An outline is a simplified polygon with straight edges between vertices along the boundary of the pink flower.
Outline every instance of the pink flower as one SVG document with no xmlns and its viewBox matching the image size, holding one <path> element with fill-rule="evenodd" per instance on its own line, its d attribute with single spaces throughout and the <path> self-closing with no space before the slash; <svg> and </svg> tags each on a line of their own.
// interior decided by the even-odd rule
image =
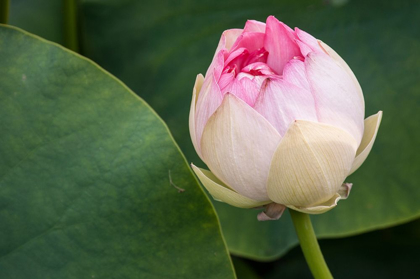
<svg viewBox="0 0 420 279">
<path fill-rule="evenodd" d="M 334 207 L 339 199 L 347 198 L 351 184 L 344 183 L 345 178 L 357 169 L 364 161 L 372 148 L 382 116 L 382 111 L 364 120 L 364 98 L 360 85 L 350 68 L 336 52 L 324 43 L 298 28 L 292 29 L 271 15 L 265 23 L 248 19 L 244 29 L 231 29 L 223 32 L 214 57 L 205 77 L 198 74 L 194 88 L 190 114 L 190 132 L 193 144 L 199 156 L 207 165 L 211 172 L 192 166 L 200 180 L 214 198 L 238 207 L 248 208 L 266 205 L 266 212 L 259 215 L 260 219 L 278 218 L 285 207 L 309 213 L 322 213 Z"/>
</svg>

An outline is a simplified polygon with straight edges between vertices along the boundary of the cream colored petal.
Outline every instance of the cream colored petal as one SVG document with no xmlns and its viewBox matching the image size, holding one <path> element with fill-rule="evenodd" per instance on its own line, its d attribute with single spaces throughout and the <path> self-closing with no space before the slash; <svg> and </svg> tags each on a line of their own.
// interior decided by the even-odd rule
<svg viewBox="0 0 420 279">
<path fill-rule="evenodd" d="M 344 183 L 340 188 L 339 190 L 332 198 L 325 202 L 317 205 L 306 207 L 298 207 L 290 205 L 291 206 L 286 206 L 294 210 L 310 214 L 319 214 L 324 213 L 330 210 L 336 206 L 339 200 L 346 199 L 347 199 L 348 196 L 350 192 L 352 185 L 351 183 Z"/>
<path fill-rule="evenodd" d="M 200 158 L 202 160 L 201 151 L 197 142 L 196 129 L 195 120 L 196 102 L 203 83 L 204 82 L 204 78 L 202 74 L 198 74 L 193 88 L 192 100 L 191 103 L 189 117 L 189 129 L 192 142 L 195 149 Z"/>
<path fill-rule="evenodd" d="M 201 150 L 204 161 L 212 172 L 223 182 L 240 194 L 249 198 L 260 201 L 264 201 L 268 200 L 266 189 L 266 184 L 272 155 L 281 139 L 280 135 L 268 121 L 251 107 L 243 101 L 232 94 L 226 94 L 221 105 L 210 118 L 205 126 L 201 142 Z"/>
<path fill-rule="evenodd" d="M 351 78 L 355 84 L 357 88 L 361 98 L 364 106 L 364 98 L 363 94 L 362 89 L 356 77 L 351 69 L 345 61 L 329 46 L 323 42 L 319 40 L 318 41 L 321 47 L 330 57 L 334 59 L 337 64 L 343 69 L 344 69 Z"/>
<path fill-rule="evenodd" d="M 221 50 L 225 49 L 228 51 L 229 51 L 239 36 L 242 34 L 243 30 L 244 29 L 228 29 L 223 32 L 219 42 L 218 46 L 216 50 L 216 54 Z"/>
<path fill-rule="evenodd" d="M 354 161 L 351 169 L 349 175 L 356 171 L 363 163 L 369 154 L 372 148 L 376 138 L 381 121 L 383 112 L 379 111 L 378 113 L 367 118 L 365 120 L 363 137 L 360 145 L 356 153 L 356 157 Z"/>
<path fill-rule="evenodd" d="M 193 91 L 193 95 L 195 91 L 196 93 L 195 103 L 196 101 L 197 103 L 198 96 L 202 86 L 204 82 L 204 77 L 201 73 L 197 75 L 194 86 Z"/>
<path fill-rule="evenodd" d="M 215 200 L 224 202 L 233 206 L 241 208 L 251 208 L 261 206 L 269 203 L 272 201 L 265 201 L 263 202 L 250 199 L 239 194 L 233 190 L 229 188 L 215 176 L 209 171 L 199 168 L 192 164 L 191 163 L 192 168 L 199 179 Z"/>
<path fill-rule="evenodd" d="M 356 153 L 357 143 L 355 139 L 345 131 L 339 128 L 325 124 L 300 120 L 296 120 L 287 131 L 274 154 L 271 164 L 267 185 L 268 197 L 276 203 L 298 207 L 306 207 L 325 202 L 329 200 L 336 194 L 346 177 L 350 169 Z"/>
</svg>

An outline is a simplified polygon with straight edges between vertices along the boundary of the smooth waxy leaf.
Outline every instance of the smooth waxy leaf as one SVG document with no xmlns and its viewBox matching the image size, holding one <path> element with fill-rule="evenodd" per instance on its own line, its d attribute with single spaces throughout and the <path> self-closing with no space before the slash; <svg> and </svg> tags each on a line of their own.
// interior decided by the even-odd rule
<svg viewBox="0 0 420 279">
<path fill-rule="evenodd" d="M 146 103 L 115 78 L 90 61 L 61 47 L 14 28 L 0 26 L 0 278 L 234 278 L 233 271 L 212 206 L 202 191 L 165 125 Z"/>
<path fill-rule="evenodd" d="M 229 28 L 242 28 L 247 19 L 265 20 L 270 13 L 291 26 L 297 26 L 325 42 L 347 61 L 363 88 L 366 104 L 366 117 L 383 109 L 384 115 L 377 139 L 369 156 L 361 168 L 346 181 L 354 183 L 351 196 L 330 212 L 313 218 L 315 229 L 320 237 L 330 237 L 345 236 L 401 223 L 420 216 L 418 173 L 420 133 L 417 126 L 420 121 L 417 111 L 420 98 L 419 65 L 420 28 L 420 2 L 412 0 L 402 2 L 377 0 L 323 1 L 271 1 L 231 0 L 218 3 L 183 0 L 174 2 L 166 1 L 125 1 L 109 0 L 105 1 L 83 0 L 82 4 L 83 38 L 85 53 L 124 81 L 150 103 L 167 122 L 188 159 L 200 167 L 204 167 L 195 153 L 188 135 L 188 116 L 194 79 L 198 73 L 205 73 L 213 55 L 222 31 Z M 215 202 L 216 207 L 230 251 L 236 254 L 258 259 L 272 259 L 282 254 L 297 243 L 292 224 L 286 212 L 280 221 L 263 223 L 255 221 L 258 211 L 239 209 Z"/>
</svg>

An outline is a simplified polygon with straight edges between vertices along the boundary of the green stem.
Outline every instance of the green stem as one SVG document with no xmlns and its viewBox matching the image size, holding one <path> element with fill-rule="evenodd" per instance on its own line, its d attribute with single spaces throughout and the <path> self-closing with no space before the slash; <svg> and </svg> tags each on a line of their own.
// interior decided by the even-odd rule
<svg viewBox="0 0 420 279">
<path fill-rule="evenodd" d="M 64 6 L 63 4 L 64 12 L 63 10 L 64 18 L 64 46 L 73 51 L 78 52 L 79 48 L 78 37 L 77 15 L 78 5 L 77 0 L 64 0 Z"/>
<path fill-rule="evenodd" d="M 294 225 L 296 231 L 299 239 L 302 250 L 308 265 L 315 279 L 328 279 L 333 278 L 324 259 L 323 255 L 321 251 L 315 234 L 313 228 L 310 218 L 308 214 L 303 213 L 289 209 L 290 214 L 292 218 Z"/>
<path fill-rule="evenodd" d="M 0 23 L 3 24 L 7 24 L 8 22 L 9 14 L 10 0 L 0 0 Z"/>
</svg>

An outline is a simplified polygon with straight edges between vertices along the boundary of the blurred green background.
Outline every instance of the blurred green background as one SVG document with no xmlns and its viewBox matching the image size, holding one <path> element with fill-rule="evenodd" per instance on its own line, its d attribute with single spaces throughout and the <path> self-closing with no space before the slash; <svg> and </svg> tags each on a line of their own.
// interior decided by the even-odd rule
<svg viewBox="0 0 420 279">
<path fill-rule="evenodd" d="M 149 104 L 164 119 L 188 160 L 204 168 L 191 145 L 187 123 L 193 83 L 197 73 L 205 73 L 213 55 L 220 35 L 225 29 L 242 27 L 247 19 L 265 20 L 268 15 L 273 15 L 290 26 L 297 26 L 325 42 L 337 51 L 352 68 L 364 91 L 367 117 L 383 109 L 384 116 L 374 148 L 364 165 L 347 180 L 355 185 L 350 197 L 331 212 L 312 218 L 318 236 L 325 239 L 320 242 L 327 261 L 337 278 L 418 278 L 420 270 L 420 223 L 416 220 L 420 215 L 420 190 L 418 186 L 420 175 L 420 134 L 419 130 L 420 86 L 420 2 L 416 0 L 396 1 L 331 0 L 319 1 L 302 0 L 266 1 L 233 0 L 225 1 L 183 1 L 81 0 L 78 9 L 78 34 L 80 53 L 96 62 L 125 83 Z M 221 226 L 239 278 L 311 278 L 297 243 L 288 213 L 278 222 L 257 223 L 255 218 L 258 211 L 238 209 L 214 202 Z M 49 0 L 26 1 L 12 0 L 10 23 L 52 41 L 64 44 L 63 28 L 64 15 L 62 2 Z"/>
</svg>

